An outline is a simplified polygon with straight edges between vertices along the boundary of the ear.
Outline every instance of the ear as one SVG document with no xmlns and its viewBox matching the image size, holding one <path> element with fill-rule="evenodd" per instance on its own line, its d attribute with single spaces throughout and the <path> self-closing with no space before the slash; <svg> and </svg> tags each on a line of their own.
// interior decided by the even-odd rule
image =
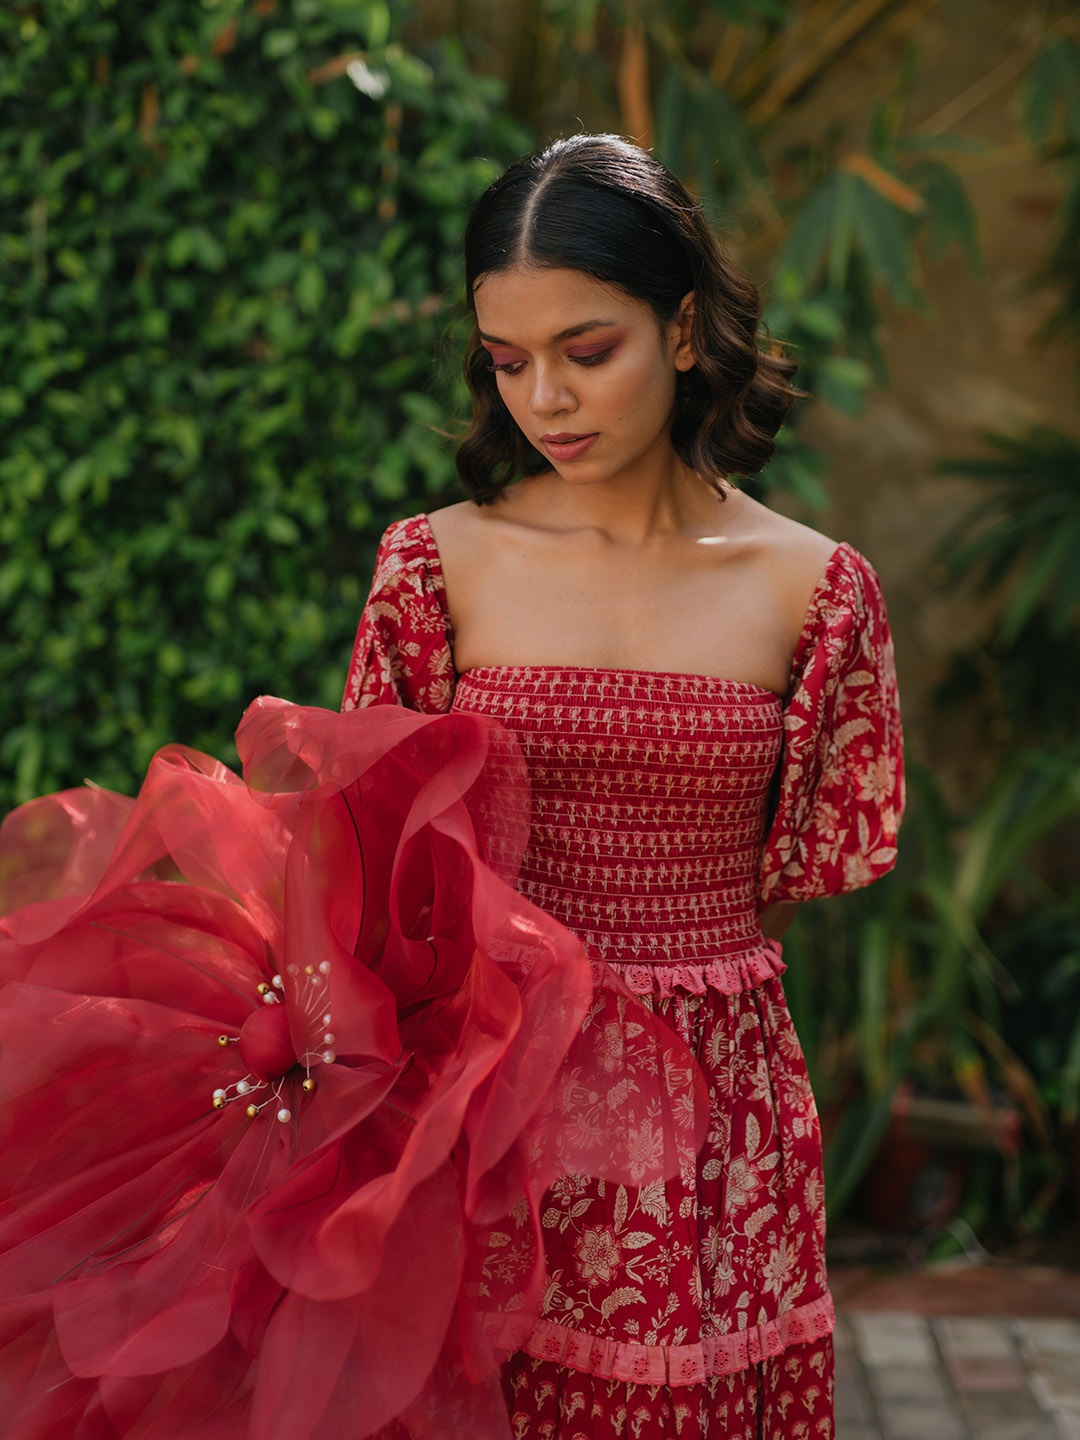
<svg viewBox="0 0 1080 1440">
<path fill-rule="evenodd" d="M 684 296 L 680 304 L 679 310 L 672 324 L 672 332 L 675 342 L 674 357 L 675 369 L 685 372 L 694 367 L 696 360 L 691 339 L 695 309 L 695 292 L 691 291 Z"/>
</svg>

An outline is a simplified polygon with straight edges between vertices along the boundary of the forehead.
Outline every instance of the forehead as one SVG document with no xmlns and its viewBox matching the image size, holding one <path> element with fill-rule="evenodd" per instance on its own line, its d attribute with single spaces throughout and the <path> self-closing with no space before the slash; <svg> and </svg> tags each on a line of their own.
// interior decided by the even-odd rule
<svg viewBox="0 0 1080 1440">
<path fill-rule="evenodd" d="M 540 344 L 569 329 L 592 321 L 622 325 L 652 317 L 650 307 L 615 286 L 603 283 L 577 270 L 517 266 L 483 275 L 474 288 L 473 296 L 479 329 L 485 334 L 521 345 Z"/>
</svg>

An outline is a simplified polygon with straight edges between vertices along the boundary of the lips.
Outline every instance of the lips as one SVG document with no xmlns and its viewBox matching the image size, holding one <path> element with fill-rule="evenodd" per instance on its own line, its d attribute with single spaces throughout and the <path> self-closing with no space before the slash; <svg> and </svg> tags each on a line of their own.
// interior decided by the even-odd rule
<svg viewBox="0 0 1080 1440">
<path fill-rule="evenodd" d="M 584 434 L 577 434 L 569 432 L 561 432 L 553 434 L 547 434 L 541 437 L 541 446 L 553 461 L 572 461 L 583 455 L 589 450 L 599 437 L 598 433 Z"/>
</svg>

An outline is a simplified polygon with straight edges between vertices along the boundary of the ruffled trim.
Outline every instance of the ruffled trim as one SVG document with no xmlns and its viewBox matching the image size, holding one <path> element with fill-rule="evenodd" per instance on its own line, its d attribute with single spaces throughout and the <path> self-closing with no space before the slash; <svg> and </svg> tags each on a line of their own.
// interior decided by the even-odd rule
<svg viewBox="0 0 1080 1440">
<path fill-rule="evenodd" d="M 703 994 L 710 990 L 729 995 L 757 988 L 784 973 L 787 967 L 782 959 L 782 949 L 780 941 L 765 939 L 760 946 L 741 955 L 701 963 L 668 965 L 633 963 L 613 961 L 607 963 L 634 994 L 655 995 L 665 999 L 680 993 Z"/>
<path fill-rule="evenodd" d="M 814 1301 L 782 1314 L 775 1319 L 734 1334 L 705 1337 L 694 1345 L 656 1346 L 605 1339 L 548 1321 L 510 1315 L 485 1317 L 485 1329 L 500 1348 L 524 1351 L 534 1358 L 548 1361 L 604 1379 L 676 1387 L 703 1383 L 712 1376 L 736 1373 L 791 1348 L 823 1337 L 834 1330 L 835 1314 L 831 1296 L 827 1293 Z"/>
</svg>

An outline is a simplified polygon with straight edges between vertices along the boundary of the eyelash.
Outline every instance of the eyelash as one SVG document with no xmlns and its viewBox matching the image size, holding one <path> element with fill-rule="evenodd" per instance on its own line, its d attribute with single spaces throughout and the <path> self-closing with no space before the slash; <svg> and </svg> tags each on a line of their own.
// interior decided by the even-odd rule
<svg viewBox="0 0 1080 1440">
<path fill-rule="evenodd" d="M 607 361 L 613 353 L 614 346 L 609 349 L 585 356 L 568 356 L 573 363 L 589 369 Z M 496 363 L 492 361 L 489 367 L 495 374 L 502 373 L 511 376 L 518 374 L 525 362 L 518 362 Z"/>
</svg>

